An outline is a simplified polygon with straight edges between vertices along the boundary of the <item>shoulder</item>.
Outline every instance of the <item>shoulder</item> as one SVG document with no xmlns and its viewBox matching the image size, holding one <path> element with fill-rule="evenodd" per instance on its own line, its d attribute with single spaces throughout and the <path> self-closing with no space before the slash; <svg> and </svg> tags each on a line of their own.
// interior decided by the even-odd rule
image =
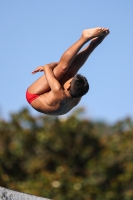
<svg viewBox="0 0 133 200">
<path fill-rule="evenodd" d="M 56 93 L 52 91 L 51 91 L 40 96 L 40 100 L 44 105 L 44 103 L 48 105 L 49 106 L 54 106 L 61 103 L 66 97 L 63 91 L 61 90 L 57 92 Z"/>
</svg>

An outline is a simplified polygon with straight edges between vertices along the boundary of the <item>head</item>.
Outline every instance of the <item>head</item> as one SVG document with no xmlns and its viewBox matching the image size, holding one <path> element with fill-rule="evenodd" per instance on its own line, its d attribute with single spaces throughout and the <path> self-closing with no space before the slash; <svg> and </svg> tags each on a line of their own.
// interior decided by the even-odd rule
<svg viewBox="0 0 133 200">
<path fill-rule="evenodd" d="M 89 88 L 89 84 L 86 78 L 83 76 L 79 74 L 77 74 L 72 80 L 70 84 L 70 88 L 69 92 L 71 96 L 71 97 L 76 98 L 82 97 L 84 95 L 88 92 Z"/>
</svg>

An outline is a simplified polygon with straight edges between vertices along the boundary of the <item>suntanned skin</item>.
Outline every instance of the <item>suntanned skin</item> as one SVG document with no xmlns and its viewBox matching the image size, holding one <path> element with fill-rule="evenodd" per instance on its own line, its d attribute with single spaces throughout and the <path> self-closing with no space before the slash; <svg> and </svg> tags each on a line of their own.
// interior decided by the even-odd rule
<svg viewBox="0 0 133 200">
<path fill-rule="evenodd" d="M 77 73 L 79 70 L 83 65 L 89 56 L 93 51 L 103 40 L 109 33 L 109 29 L 108 28 L 104 28 L 96 27 L 97 28 L 88 29 L 84 30 L 79 40 L 72 45 L 61 57 L 59 62 L 56 62 L 44 65 L 45 66 L 40 66 L 33 71 L 32 74 L 34 74 L 38 72 L 44 71 L 44 75 L 42 76 L 37 80 L 28 88 L 28 92 L 32 94 L 39 94 L 40 96 L 31 103 L 31 106 L 36 110 L 42 113 L 50 115 L 62 115 L 67 113 L 68 112 L 80 102 L 81 98 L 72 98 L 69 93 L 70 88 L 70 84 L 73 78 Z M 91 40 L 90 44 L 84 49 L 81 52 L 80 50 L 83 46 L 85 44 Z"/>
</svg>

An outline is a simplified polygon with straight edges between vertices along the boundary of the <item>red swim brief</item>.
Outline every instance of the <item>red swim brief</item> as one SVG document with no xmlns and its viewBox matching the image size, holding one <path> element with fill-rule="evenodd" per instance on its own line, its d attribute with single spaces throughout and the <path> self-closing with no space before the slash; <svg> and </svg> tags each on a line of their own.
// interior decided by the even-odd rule
<svg viewBox="0 0 133 200">
<path fill-rule="evenodd" d="M 34 94 L 30 94 L 27 90 L 26 92 L 26 98 L 29 104 L 32 104 L 30 103 L 41 95 Z"/>
</svg>

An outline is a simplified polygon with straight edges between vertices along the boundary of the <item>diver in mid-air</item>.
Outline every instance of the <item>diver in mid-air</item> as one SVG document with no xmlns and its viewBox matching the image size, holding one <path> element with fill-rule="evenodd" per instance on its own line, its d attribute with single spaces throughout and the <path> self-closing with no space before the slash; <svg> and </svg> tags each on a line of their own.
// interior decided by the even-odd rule
<svg viewBox="0 0 133 200">
<path fill-rule="evenodd" d="M 28 88 L 26 92 L 26 98 L 33 108 L 38 111 L 45 114 L 52 115 L 62 115 L 67 113 L 74 107 L 79 103 L 83 95 L 87 93 L 89 89 L 89 83 L 85 77 L 77 73 L 86 61 L 89 56 L 93 51 L 103 40 L 109 33 L 109 28 L 103 28 L 97 27 L 94 28 L 83 30 L 82 34 L 78 41 L 74 43 L 71 47 L 66 50 L 60 59 L 60 61 L 44 65 L 45 66 L 40 66 L 33 71 L 32 74 L 39 72 L 44 71 L 44 75 L 42 76 L 31 85 Z M 89 41 L 91 41 L 87 47 L 81 51 L 79 50 Z"/>
</svg>

